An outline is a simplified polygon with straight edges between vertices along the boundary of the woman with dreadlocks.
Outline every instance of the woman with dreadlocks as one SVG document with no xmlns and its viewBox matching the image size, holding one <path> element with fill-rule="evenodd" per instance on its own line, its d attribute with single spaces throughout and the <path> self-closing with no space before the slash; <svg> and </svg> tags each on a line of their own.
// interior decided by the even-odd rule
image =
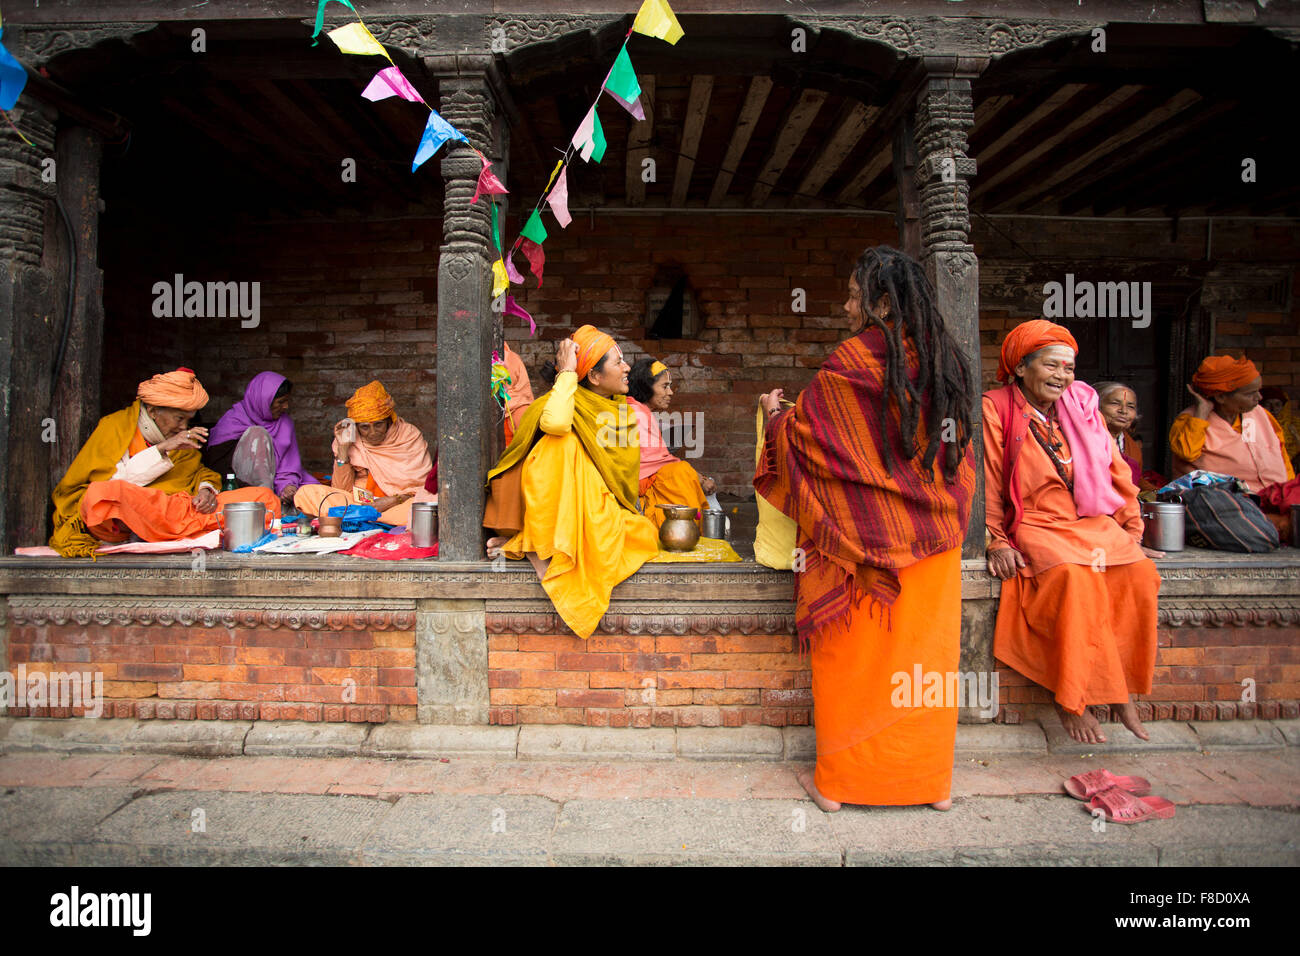
<svg viewBox="0 0 1300 956">
<path fill-rule="evenodd" d="M 971 450 L 973 378 L 962 348 L 948 332 L 934 302 L 934 292 L 917 262 L 891 248 L 868 249 L 855 263 L 845 307 L 851 336 L 836 348 L 792 407 L 781 411 L 781 389 L 760 397 L 768 419 L 754 485 L 759 494 L 797 524 L 796 625 L 802 646 L 810 647 L 817 744 L 816 769 L 798 777 L 819 808 L 832 813 L 842 802 L 878 805 L 928 804 L 948 810 L 957 719 L 956 701 L 934 693 L 934 684 L 957 672 L 960 652 L 960 548 L 967 527 L 975 479 Z"/>
<path fill-rule="evenodd" d="M 1155 659 L 1158 572 L 1149 557 L 1162 555 L 1140 546 L 1143 527 L 1131 470 L 1108 431 L 1094 389 L 1073 379 L 1078 345 L 1067 328 L 1039 319 L 1022 323 L 1007 334 L 1001 348 L 998 379 L 1006 385 L 983 394 L 983 425 L 988 571 L 1002 581 L 994 645 L 994 657 L 1051 692 L 1065 731 L 1079 743 L 1105 743 L 1106 736 L 1086 705 L 1116 704 L 1122 723 L 1138 738 L 1148 740 L 1131 694 L 1150 693 Z"/>
</svg>

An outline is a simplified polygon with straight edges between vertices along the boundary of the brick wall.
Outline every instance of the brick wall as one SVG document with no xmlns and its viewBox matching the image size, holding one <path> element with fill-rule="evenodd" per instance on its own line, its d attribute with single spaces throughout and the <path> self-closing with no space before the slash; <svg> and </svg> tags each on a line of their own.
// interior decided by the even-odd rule
<svg viewBox="0 0 1300 956">
<path fill-rule="evenodd" d="M 269 367 L 294 380 L 294 413 L 307 466 L 328 471 L 330 425 L 344 414 L 343 402 L 357 386 L 378 377 L 397 398 L 399 413 L 422 429 L 432 443 L 436 436 L 436 271 L 442 224 L 436 219 L 364 222 L 320 222 L 305 220 L 178 230 L 159 239 L 151 223 L 104 229 L 106 328 L 103 409 L 109 412 L 130 400 L 141 377 L 184 363 L 196 368 L 213 398 L 205 414 L 211 423 L 238 397 L 251 374 Z M 631 360 L 649 351 L 675 369 L 676 411 L 704 413 L 703 455 L 691 462 L 728 492 L 749 496 L 756 395 L 774 387 L 799 390 L 844 333 L 843 303 L 850 266 L 864 246 L 895 241 L 893 218 L 710 214 L 657 216 L 601 214 L 551 234 L 542 289 L 531 278 L 516 298 L 539 322 L 539 338 L 529 340 L 525 323 L 509 319 L 507 337 L 533 372 L 554 352 L 554 340 L 589 322 L 615 334 Z M 1040 256 L 1079 262 L 1081 272 L 1119 256 L 1193 265 L 1205 255 L 1205 231 L 1188 227 L 1171 237 L 1168 224 L 977 220 L 976 248 L 990 263 L 1032 262 Z M 1300 399 L 1300 311 L 1217 315 L 1221 346 L 1248 354 L 1263 368 L 1266 384 L 1279 384 Z M 193 280 L 262 281 L 261 325 L 245 331 L 236 319 L 153 319 L 152 286 L 178 272 Z M 645 297 L 658 269 L 681 266 L 695 293 L 706 324 L 697 339 L 659 342 L 645 338 Z M 1266 223 L 1216 223 L 1213 248 L 1219 261 L 1297 262 L 1300 230 Z M 1028 292 L 1023 307 L 1008 307 L 986 280 L 980 333 L 984 376 L 990 382 L 1005 329 L 1030 316 Z M 791 289 L 806 290 L 806 312 L 792 313 Z M 519 222 L 510 219 L 504 233 L 514 235 Z"/>
<path fill-rule="evenodd" d="M 801 659 L 791 635 L 661 636 L 596 635 L 585 641 L 574 636 L 494 634 L 489 636 L 490 723 L 498 724 L 560 723 L 618 727 L 681 726 L 808 725 L 811 717 L 811 677 L 806 657 Z"/>
<path fill-rule="evenodd" d="M 24 665 L 28 674 L 73 671 L 103 674 L 104 716 L 177 719 L 281 719 L 370 722 L 416 719 L 415 640 L 414 630 L 295 630 L 285 627 L 123 626 L 27 625 L 11 623 L 8 642 L 9 669 Z M 28 709 L 35 716 L 72 716 L 76 714 Z"/>
</svg>

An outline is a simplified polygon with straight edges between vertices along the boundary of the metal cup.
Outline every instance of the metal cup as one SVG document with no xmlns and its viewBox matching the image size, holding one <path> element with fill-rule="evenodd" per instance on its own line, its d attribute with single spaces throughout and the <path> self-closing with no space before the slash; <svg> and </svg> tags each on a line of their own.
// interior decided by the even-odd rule
<svg viewBox="0 0 1300 956">
<path fill-rule="evenodd" d="M 1161 551 L 1172 552 L 1185 550 L 1185 505 L 1175 502 L 1142 502 L 1141 513 L 1144 523 L 1142 542 L 1144 546 Z"/>
<path fill-rule="evenodd" d="M 265 534 L 266 506 L 260 502 L 235 502 L 226 504 L 222 509 L 220 519 L 222 548 L 228 552 L 253 544 Z"/>
<path fill-rule="evenodd" d="M 430 502 L 417 502 L 411 505 L 410 533 L 413 547 L 426 548 L 433 547 L 438 541 L 438 507 L 436 503 Z"/>
<path fill-rule="evenodd" d="M 724 513 L 719 509 L 705 509 L 702 513 L 701 536 L 706 538 L 721 539 L 725 537 L 726 529 L 726 519 Z"/>
</svg>

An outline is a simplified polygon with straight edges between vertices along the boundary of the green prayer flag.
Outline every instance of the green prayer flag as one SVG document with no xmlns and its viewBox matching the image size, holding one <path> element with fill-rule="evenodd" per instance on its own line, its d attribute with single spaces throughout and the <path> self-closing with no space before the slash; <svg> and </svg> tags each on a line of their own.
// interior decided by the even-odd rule
<svg viewBox="0 0 1300 956">
<path fill-rule="evenodd" d="M 607 141 L 603 132 L 603 128 L 597 111 L 593 109 L 592 113 L 593 119 L 592 141 L 594 144 L 594 148 L 592 152 L 592 158 L 599 163 L 602 159 L 606 151 L 607 145 Z"/>
<path fill-rule="evenodd" d="M 312 35 L 313 40 L 312 45 L 315 46 L 319 41 L 316 39 L 323 29 L 324 13 L 325 8 L 331 0 L 319 0 L 315 23 L 315 29 Z M 350 8 L 355 15 L 356 11 L 350 0 L 335 0 Z"/>
<path fill-rule="evenodd" d="M 498 222 L 498 204 L 492 200 L 491 228 L 493 241 L 496 249 L 500 252 L 502 248 Z"/>
<path fill-rule="evenodd" d="M 546 240 L 548 234 L 541 220 L 539 211 L 535 209 L 525 224 L 521 231 L 520 235 L 540 245 Z"/>
<path fill-rule="evenodd" d="M 621 48 L 604 87 L 621 99 L 630 103 L 636 100 L 642 94 L 636 74 L 625 46 Z"/>
</svg>

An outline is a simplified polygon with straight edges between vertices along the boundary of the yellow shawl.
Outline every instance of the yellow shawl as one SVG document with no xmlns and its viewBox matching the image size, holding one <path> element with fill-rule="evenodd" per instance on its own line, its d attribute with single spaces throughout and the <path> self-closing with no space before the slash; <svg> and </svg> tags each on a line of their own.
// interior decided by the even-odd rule
<svg viewBox="0 0 1300 956">
<path fill-rule="evenodd" d="M 55 509 L 54 532 L 48 544 L 65 557 L 84 557 L 93 555 L 100 542 L 87 532 L 79 510 L 80 503 L 90 483 L 112 479 L 118 465 L 129 447 L 138 427 L 141 403 L 137 400 L 126 408 L 102 418 L 52 494 Z M 174 467 L 148 486 L 170 494 L 184 492 L 194 495 L 202 482 L 207 481 L 220 488 L 220 476 L 202 465 L 199 450 L 185 448 L 169 453 Z"/>
<path fill-rule="evenodd" d="M 579 385 L 575 393 L 572 429 L 609 489 L 625 510 L 638 513 L 638 484 L 640 455 L 636 417 L 623 395 L 604 398 Z M 527 409 L 510 444 L 488 476 L 489 481 L 523 461 L 541 435 L 540 422 L 544 409 L 553 392 L 548 391 L 536 399 Z"/>
</svg>

